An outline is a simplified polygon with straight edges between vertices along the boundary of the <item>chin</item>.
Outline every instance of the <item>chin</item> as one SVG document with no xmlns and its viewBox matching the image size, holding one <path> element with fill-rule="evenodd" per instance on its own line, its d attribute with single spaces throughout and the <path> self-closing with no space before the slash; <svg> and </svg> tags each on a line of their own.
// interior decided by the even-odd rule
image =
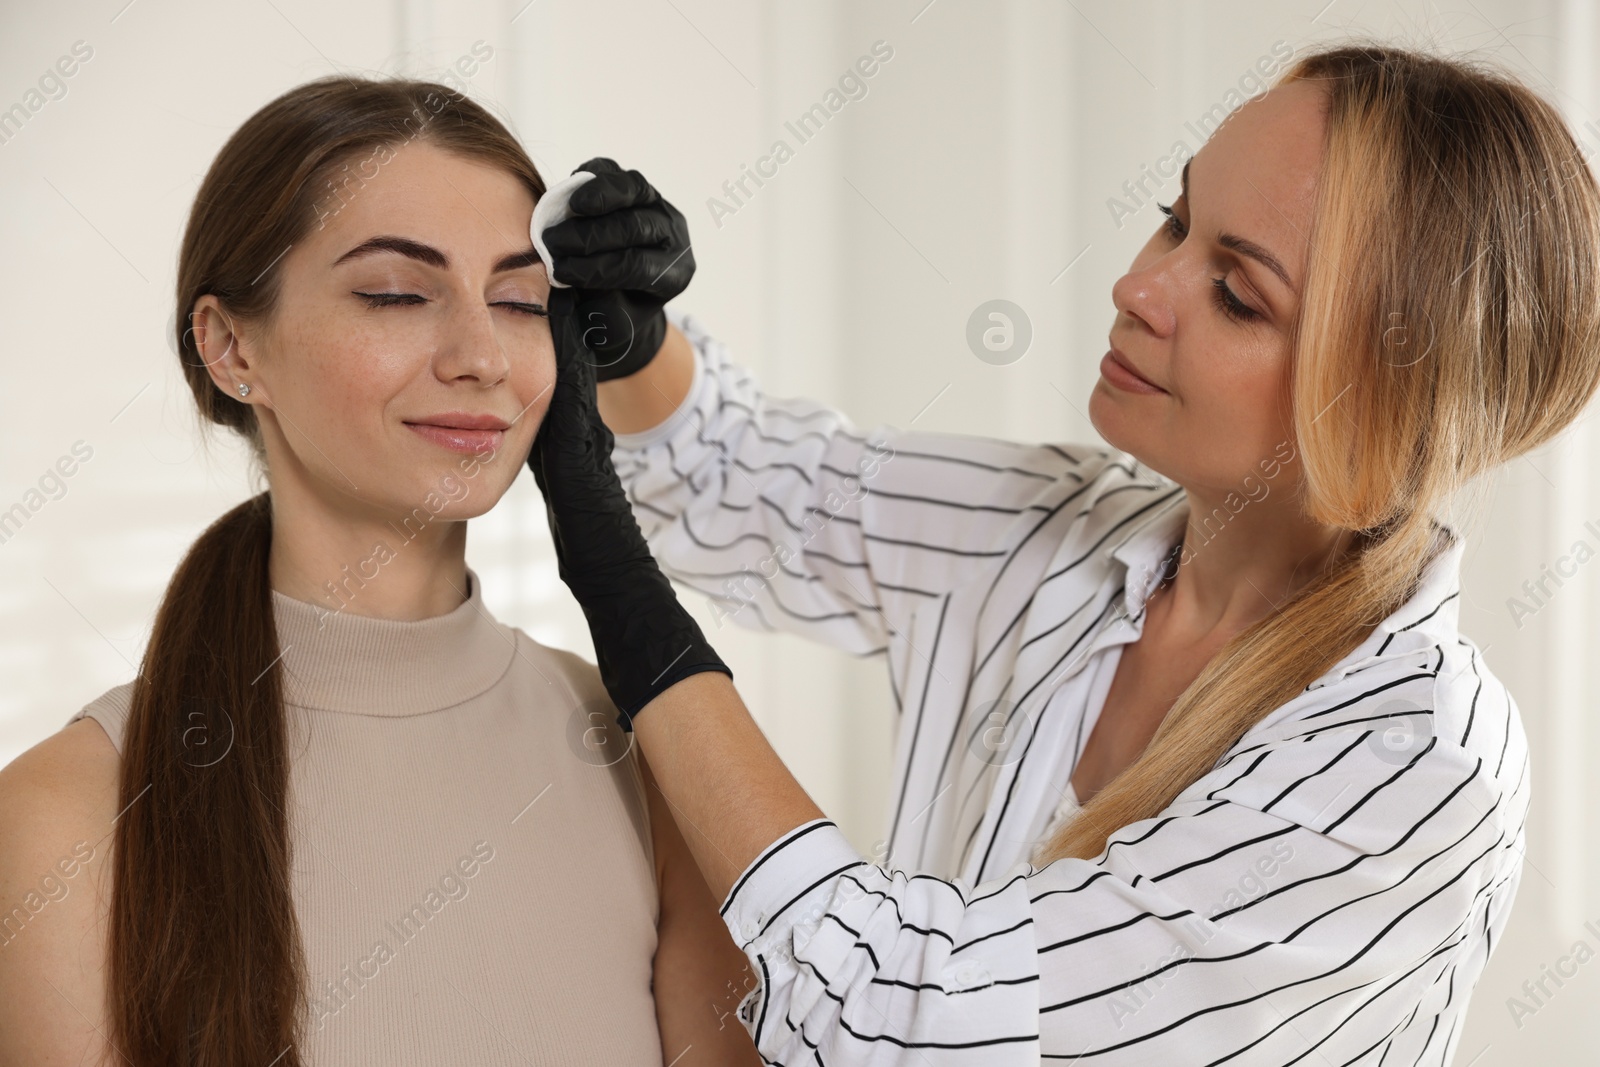
<svg viewBox="0 0 1600 1067">
<path fill-rule="evenodd" d="M 1097 380 L 1088 402 L 1088 416 L 1093 428 L 1109 445 L 1120 451 L 1130 452 L 1128 437 L 1122 424 L 1123 417 L 1117 408 L 1112 390 L 1101 380 Z"/>
<path fill-rule="evenodd" d="M 393 504 L 397 514 L 419 524 L 460 521 L 476 518 L 493 509 L 508 488 L 504 474 L 492 466 L 481 466 L 469 475 L 452 463 L 424 472 L 420 472 L 394 495 Z"/>
<path fill-rule="evenodd" d="M 1141 464 L 1160 473 L 1166 474 L 1150 460 L 1149 453 L 1137 432 L 1138 426 L 1129 427 L 1125 414 L 1115 402 L 1116 398 L 1113 388 L 1099 381 L 1091 393 L 1088 408 L 1088 413 L 1091 424 L 1100 437 L 1113 449 L 1131 456 Z"/>
</svg>

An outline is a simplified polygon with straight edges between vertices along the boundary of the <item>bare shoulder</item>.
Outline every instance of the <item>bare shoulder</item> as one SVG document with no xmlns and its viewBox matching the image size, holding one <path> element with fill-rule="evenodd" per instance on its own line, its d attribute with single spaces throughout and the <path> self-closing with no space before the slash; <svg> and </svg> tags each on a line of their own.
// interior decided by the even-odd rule
<svg viewBox="0 0 1600 1067">
<path fill-rule="evenodd" d="M 116 812 L 120 757 L 100 724 L 84 717 L 43 740 L 0 770 L 0 1063 L 94 1063 L 105 1052 L 104 939 L 110 896 L 109 838 Z"/>
<path fill-rule="evenodd" d="M 11 845 L 26 844 L 29 838 L 46 838 L 54 831 L 74 829 L 109 831 L 115 810 L 121 759 L 104 729 L 95 720 L 83 717 L 34 745 L 0 770 L 0 834 Z M 9 849 L 0 854 L 9 860 Z"/>
</svg>

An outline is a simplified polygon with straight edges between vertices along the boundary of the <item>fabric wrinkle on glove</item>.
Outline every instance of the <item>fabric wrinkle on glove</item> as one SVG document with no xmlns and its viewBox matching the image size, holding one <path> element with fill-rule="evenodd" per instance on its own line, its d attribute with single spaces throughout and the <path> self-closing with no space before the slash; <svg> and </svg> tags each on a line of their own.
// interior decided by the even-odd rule
<svg viewBox="0 0 1600 1067">
<path fill-rule="evenodd" d="M 576 598 L 588 623 L 602 681 L 619 711 L 619 725 L 630 731 L 633 717 L 652 699 L 689 674 L 712 669 L 733 676 L 683 605 L 649 549 L 610 458 L 615 438 L 598 413 L 595 369 L 583 343 L 583 328 L 576 315 L 578 292 L 570 287 L 550 293 L 550 321 L 556 351 L 557 375 L 550 403 L 527 460 L 544 499 L 561 578 Z"/>
</svg>

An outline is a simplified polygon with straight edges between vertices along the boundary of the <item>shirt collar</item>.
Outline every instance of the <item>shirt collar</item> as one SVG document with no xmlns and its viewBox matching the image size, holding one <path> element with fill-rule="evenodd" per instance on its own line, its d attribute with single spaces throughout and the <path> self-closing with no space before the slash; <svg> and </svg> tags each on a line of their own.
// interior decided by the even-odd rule
<svg viewBox="0 0 1600 1067">
<path fill-rule="evenodd" d="M 1187 494 L 1180 491 L 1164 504 L 1139 519 L 1109 555 L 1113 561 L 1113 579 L 1123 583 L 1124 591 L 1122 609 L 1131 620 L 1139 618 L 1148 595 L 1160 581 L 1164 571 L 1164 561 L 1183 535 L 1189 513 Z"/>
<path fill-rule="evenodd" d="M 1378 630 L 1391 633 L 1415 629 L 1440 639 L 1457 628 L 1459 611 L 1460 569 L 1464 557 L 1465 541 L 1453 526 L 1435 521 L 1435 526 L 1445 530 L 1449 538 L 1449 545 L 1437 554 L 1425 569 L 1414 593 L 1404 604 L 1379 624 Z"/>
</svg>

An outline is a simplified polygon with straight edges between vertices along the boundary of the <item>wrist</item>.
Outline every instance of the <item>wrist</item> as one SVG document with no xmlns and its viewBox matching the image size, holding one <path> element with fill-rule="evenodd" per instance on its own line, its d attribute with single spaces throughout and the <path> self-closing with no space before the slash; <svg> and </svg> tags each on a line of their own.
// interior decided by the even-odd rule
<svg viewBox="0 0 1600 1067">
<path fill-rule="evenodd" d="M 587 566 L 572 566 L 558 548 L 559 572 L 585 615 L 601 679 L 619 713 L 619 723 L 625 731 L 646 704 L 679 681 L 695 673 L 714 670 L 732 678 L 732 672 L 710 644 L 647 549 L 642 558 L 633 558 Z"/>
<path fill-rule="evenodd" d="M 664 338 L 652 359 L 634 374 L 597 383 L 597 403 L 601 417 L 611 431 L 616 435 L 641 433 L 656 428 L 672 417 L 682 406 L 694 381 L 697 362 L 693 344 L 670 320 L 666 325 Z"/>
<path fill-rule="evenodd" d="M 596 350 L 596 382 L 600 383 L 632 376 L 647 367 L 658 354 L 665 340 L 667 323 L 664 312 L 657 306 L 650 314 L 629 319 L 626 339 L 620 353 L 603 350 Z"/>
</svg>

